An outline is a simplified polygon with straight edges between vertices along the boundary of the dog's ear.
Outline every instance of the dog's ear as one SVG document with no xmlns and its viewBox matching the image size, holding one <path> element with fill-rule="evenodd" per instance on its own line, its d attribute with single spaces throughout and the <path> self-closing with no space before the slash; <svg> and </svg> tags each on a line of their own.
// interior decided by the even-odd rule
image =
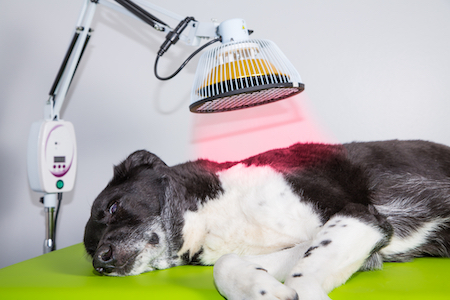
<svg viewBox="0 0 450 300">
<path fill-rule="evenodd" d="M 151 168 L 167 167 L 167 165 L 157 156 L 156 155 L 145 150 L 138 150 L 131 154 L 130 154 L 126 160 L 121 163 L 125 165 L 127 169 L 132 169 L 135 167 L 145 165 Z"/>
<path fill-rule="evenodd" d="M 123 177 L 127 177 L 127 175 L 130 171 L 139 166 L 145 166 L 154 169 L 162 168 L 167 166 L 159 157 L 145 150 L 139 150 L 129 155 L 123 162 L 118 165 L 114 167 L 114 179 L 119 179 Z"/>
</svg>

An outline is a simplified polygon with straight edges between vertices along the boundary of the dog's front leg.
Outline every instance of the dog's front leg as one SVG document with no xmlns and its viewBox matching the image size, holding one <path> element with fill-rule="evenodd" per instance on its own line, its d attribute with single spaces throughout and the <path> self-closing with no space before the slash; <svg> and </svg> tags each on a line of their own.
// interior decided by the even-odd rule
<svg viewBox="0 0 450 300">
<path fill-rule="evenodd" d="M 266 255 L 248 256 L 239 257 L 235 254 L 228 254 L 221 257 L 216 263 L 214 267 L 214 277 L 217 289 L 227 300 L 259 299 L 270 300 L 274 299 L 293 300 L 299 299 L 295 290 L 281 283 L 285 278 L 298 260 L 309 247 L 310 243 L 304 243 L 288 249 Z"/>
<path fill-rule="evenodd" d="M 315 237 L 310 247 L 292 270 L 286 280 L 284 284 L 297 290 L 300 299 L 309 300 L 321 300 L 330 299 L 327 295 L 331 290 L 345 282 L 352 274 L 360 269 L 368 258 L 388 241 L 390 236 L 389 226 L 379 220 L 376 216 L 368 214 L 362 214 L 351 216 L 348 214 L 333 216 L 322 228 Z"/>
</svg>

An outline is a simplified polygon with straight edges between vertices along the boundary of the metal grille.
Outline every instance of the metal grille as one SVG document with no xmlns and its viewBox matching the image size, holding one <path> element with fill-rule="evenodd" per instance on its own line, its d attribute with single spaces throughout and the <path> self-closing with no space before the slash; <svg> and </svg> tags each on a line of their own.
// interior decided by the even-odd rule
<svg viewBox="0 0 450 300">
<path fill-rule="evenodd" d="M 302 91 L 304 87 L 297 71 L 273 42 L 265 40 L 247 40 L 245 41 L 228 43 L 204 53 L 199 62 L 191 95 L 191 103 L 190 110 L 194 112 L 221 112 L 251 107 L 276 101 L 292 96 Z"/>
</svg>

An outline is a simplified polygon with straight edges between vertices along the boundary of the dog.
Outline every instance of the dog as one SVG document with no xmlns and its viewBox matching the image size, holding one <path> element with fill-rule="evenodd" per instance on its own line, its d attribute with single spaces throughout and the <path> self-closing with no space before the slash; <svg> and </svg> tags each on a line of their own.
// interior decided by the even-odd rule
<svg viewBox="0 0 450 300">
<path fill-rule="evenodd" d="M 327 295 L 332 289 L 344 283 L 355 271 L 379 269 L 385 261 L 401 262 L 424 256 L 450 257 L 450 147 L 426 141 L 393 141 L 359 142 L 337 145 L 306 143 L 269 151 L 240 161 L 219 163 L 207 160 L 197 160 L 169 167 L 157 156 L 144 150 L 136 151 L 114 168 L 113 178 L 95 200 L 85 229 L 84 242 L 86 251 L 92 257 L 94 269 L 102 275 L 121 276 L 130 275 L 187 264 L 200 265 L 214 265 L 214 280 L 219 293 L 226 299 L 300 299 L 304 300 L 329 299 Z"/>
</svg>

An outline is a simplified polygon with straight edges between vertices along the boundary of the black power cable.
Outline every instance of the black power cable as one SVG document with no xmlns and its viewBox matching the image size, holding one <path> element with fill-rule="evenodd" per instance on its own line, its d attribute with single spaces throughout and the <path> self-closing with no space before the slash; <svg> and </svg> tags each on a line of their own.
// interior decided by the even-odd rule
<svg viewBox="0 0 450 300">
<path fill-rule="evenodd" d="M 154 66 L 154 73 L 156 77 L 160 80 L 168 80 L 172 78 L 178 74 L 187 64 L 193 57 L 205 48 L 216 42 L 221 41 L 220 37 L 210 41 L 198 49 L 189 56 L 175 72 L 171 75 L 167 77 L 160 77 L 158 74 L 157 70 L 157 66 L 159 59 L 162 55 L 157 55 Z"/>
<path fill-rule="evenodd" d="M 181 34 L 190 22 L 196 20 L 192 17 L 187 17 L 181 21 L 180 22 L 175 29 L 171 31 L 166 35 L 166 39 L 160 47 L 159 51 L 158 52 L 158 56 L 162 56 L 169 48 L 172 44 L 173 45 L 177 43 Z"/>
<path fill-rule="evenodd" d="M 62 198 L 62 193 L 58 193 L 57 196 L 58 201 L 58 205 L 56 209 L 54 221 L 53 232 L 53 238 L 52 251 L 56 250 L 56 231 L 58 218 L 60 210 Z"/>
<path fill-rule="evenodd" d="M 191 21 L 195 21 L 194 17 L 187 17 L 179 23 L 176 28 L 168 33 L 164 42 L 161 46 L 158 52 L 154 66 L 154 72 L 156 77 L 160 80 L 167 80 L 172 78 L 178 74 L 195 55 L 208 46 L 216 42 L 221 40 L 221 38 L 215 39 L 207 43 L 201 47 L 188 57 L 176 71 L 171 75 L 167 77 L 162 77 L 158 75 L 157 68 L 158 61 L 161 56 L 173 45 L 177 43 L 181 34 Z M 114 0 L 136 16 L 148 24 L 155 28 L 161 28 L 157 25 L 163 25 L 169 27 L 168 25 L 151 14 L 147 11 L 142 8 L 129 0 Z"/>
</svg>

